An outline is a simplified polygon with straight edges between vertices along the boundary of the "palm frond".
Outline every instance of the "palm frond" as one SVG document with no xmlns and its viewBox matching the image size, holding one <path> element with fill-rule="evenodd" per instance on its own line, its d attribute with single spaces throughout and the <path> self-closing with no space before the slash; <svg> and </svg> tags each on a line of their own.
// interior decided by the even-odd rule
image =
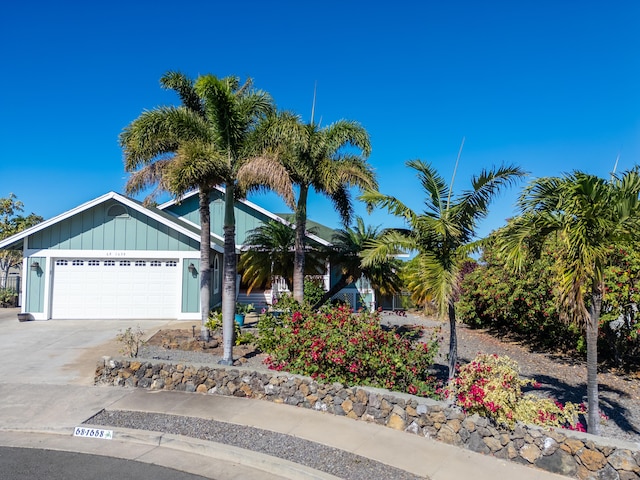
<svg viewBox="0 0 640 480">
<path fill-rule="evenodd" d="M 119 139 L 124 155 L 125 170 L 130 172 L 159 157 L 176 151 L 182 141 L 200 139 L 204 141 L 209 138 L 210 133 L 206 124 L 198 114 L 183 107 L 161 107 L 153 110 L 144 112 L 126 127 L 120 135 Z"/>
<path fill-rule="evenodd" d="M 290 208 L 295 208 L 295 196 L 292 182 L 287 170 L 274 156 L 265 155 L 247 159 L 239 169 L 237 175 L 238 186 L 241 192 L 259 191 L 269 189 L 279 194 L 285 201 Z"/>
<path fill-rule="evenodd" d="M 330 125 L 325 129 L 326 147 L 328 154 L 332 156 L 339 153 L 340 150 L 348 146 L 356 147 L 361 151 L 362 157 L 367 158 L 371 152 L 371 146 L 369 134 L 358 122 L 346 120 L 341 120 Z"/>
<path fill-rule="evenodd" d="M 428 301 L 433 301 L 436 305 L 440 317 L 445 317 L 448 311 L 448 303 L 455 293 L 457 286 L 458 268 L 444 265 L 437 257 L 429 252 L 418 255 L 406 274 L 407 286 L 412 295 L 412 299 L 418 304 L 423 304 Z"/>
<path fill-rule="evenodd" d="M 385 261 L 399 254 L 409 252 L 416 249 L 416 240 L 410 230 L 391 229 L 383 231 L 378 237 L 368 239 L 364 246 L 365 247 L 360 254 L 362 265 L 366 267 Z"/>
<path fill-rule="evenodd" d="M 170 192 L 170 188 L 166 180 L 165 175 L 167 168 L 171 162 L 170 158 L 165 160 L 159 160 L 153 163 L 146 165 L 140 169 L 130 174 L 125 185 L 125 193 L 129 195 L 135 195 L 153 187 L 153 189 L 147 196 L 144 204 L 148 204 L 154 200 L 161 194 L 166 192 Z"/>
<path fill-rule="evenodd" d="M 222 185 L 229 176 L 229 168 L 226 157 L 212 145 L 199 142 L 185 142 L 178 149 L 173 161 L 167 168 L 165 181 L 175 195 L 180 196 L 190 190 L 202 188 L 208 190 L 217 185 Z"/>
<path fill-rule="evenodd" d="M 417 175 L 423 188 L 428 196 L 425 202 L 425 206 L 429 212 L 436 216 L 441 216 L 446 209 L 445 201 L 449 194 L 449 190 L 443 178 L 437 172 L 432 165 L 417 159 L 406 162 L 406 165 L 418 172 Z"/>
<path fill-rule="evenodd" d="M 176 91 L 183 105 L 188 109 L 197 113 L 203 117 L 205 113 L 202 101 L 195 91 L 193 80 L 180 72 L 174 71 L 168 71 L 160 79 L 161 86 L 166 89 L 170 89 Z"/>
<path fill-rule="evenodd" d="M 414 211 L 395 197 L 383 194 L 377 191 L 367 189 L 364 193 L 359 196 L 360 200 L 374 206 L 386 209 L 390 214 L 404 218 L 408 225 L 414 225 L 418 217 Z"/>
<path fill-rule="evenodd" d="M 506 187 L 514 185 L 519 179 L 526 175 L 524 171 L 516 166 L 502 166 L 497 169 L 488 170 L 483 169 L 479 175 L 473 177 L 472 182 L 472 190 L 465 191 L 456 199 L 455 204 L 450 208 L 455 212 L 455 216 L 459 218 L 459 222 L 467 231 L 467 236 L 471 239 L 476 225 L 479 220 L 487 216 L 490 202 L 494 199 L 496 195 Z"/>
</svg>

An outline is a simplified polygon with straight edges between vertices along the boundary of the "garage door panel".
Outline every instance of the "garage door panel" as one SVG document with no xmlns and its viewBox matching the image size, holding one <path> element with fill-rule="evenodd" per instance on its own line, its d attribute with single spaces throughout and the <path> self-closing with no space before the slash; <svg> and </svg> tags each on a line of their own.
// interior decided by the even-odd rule
<svg viewBox="0 0 640 480">
<path fill-rule="evenodd" d="M 77 319 L 104 318 L 175 318 L 177 314 L 179 287 L 179 278 L 176 260 L 129 260 L 119 261 L 97 260 L 58 260 L 54 262 L 53 291 L 52 318 L 73 318 Z"/>
</svg>

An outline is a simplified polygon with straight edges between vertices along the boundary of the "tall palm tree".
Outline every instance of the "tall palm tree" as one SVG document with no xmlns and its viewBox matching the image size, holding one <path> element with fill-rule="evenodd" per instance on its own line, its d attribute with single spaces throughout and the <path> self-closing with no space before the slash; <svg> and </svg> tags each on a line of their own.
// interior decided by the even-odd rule
<svg viewBox="0 0 640 480">
<path fill-rule="evenodd" d="M 263 140 L 259 126 L 275 109 L 272 99 L 266 92 L 252 89 L 252 84 L 250 80 L 241 85 L 237 77 L 218 78 L 212 75 L 205 75 L 198 78 L 195 85 L 196 92 L 204 100 L 205 112 L 212 121 L 216 138 L 216 151 L 219 155 L 220 182 L 225 187 L 223 228 L 224 236 L 223 284 L 222 301 L 223 327 L 223 358 L 220 363 L 228 365 L 233 364 L 233 344 L 237 265 L 235 234 L 235 200 L 243 197 L 251 191 L 269 188 L 280 194 L 289 205 L 293 205 L 293 189 L 288 175 L 279 159 L 276 145 Z"/>
<path fill-rule="evenodd" d="M 349 225 L 353 212 L 353 208 L 349 188 L 354 186 L 363 189 L 377 189 L 375 173 L 366 160 L 371 151 L 369 135 L 361 125 L 353 121 L 341 120 L 323 128 L 313 122 L 304 124 L 299 116 L 287 112 L 283 112 L 270 118 L 263 132 L 263 138 L 270 142 L 279 144 L 291 183 L 298 187 L 294 221 L 296 229 L 293 281 L 293 297 L 301 303 L 304 295 L 305 251 L 308 195 L 311 190 L 328 197 L 339 214 L 344 225 Z"/>
<path fill-rule="evenodd" d="M 318 308 L 345 287 L 363 277 L 369 280 L 373 287 L 383 295 L 398 293 L 401 289 L 402 285 L 399 275 L 400 263 L 394 256 L 390 255 L 373 262 L 364 265 L 361 258 L 362 252 L 372 243 L 379 239 L 384 234 L 376 227 L 366 226 L 362 217 L 356 217 L 356 223 L 355 228 L 347 227 L 336 232 L 332 239 L 332 248 L 331 263 L 339 266 L 341 270 L 341 277 L 317 303 L 313 308 Z"/>
<path fill-rule="evenodd" d="M 124 151 L 125 170 L 132 173 L 126 185 L 127 192 L 133 195 L 154 186 L 145 201 L 150 203 L 160 192 L 168 192 L 178 198 L 190 189 L 198 189 L 201 233 L 200 269 L 201 281 L 201 314 L 203 325 L 207 320 L 210 302 L 210 217 L 209 192 L 214 186 L 225 185 L 225 209 L 224 230 L 225 236 L 223 282 L 223 307 L 224 363 L 232 364 L 233 332 L 236 273 L 234 200 L 252 189 L 273 188 L 292 203 L 291 186 L 277 157 L 260 148 L 253 137 L 256 124 L 274 109 L 270 96 L 264 92 L 253 90 L 251 80 L 241 85 L 237 77 L 218 78 L 212 75 L 200 76 L 195 82 L 180 73 L 170 71 L 161 78 L 162 87 L 176 91 L 183 104 L 177 107 L 160 107 L 144 112 L 124 129 L 119 138 Z"/>
<path fill-rule="evenodd" d="M 200 248 L 200 304 L 203 333 L 209 312 L 211 284 L 210 267 L 210 224 L 209 191 L 220 182 L 219 160 L 214 126 L 205 111 L 204 101 L 195 90 L 193 81 L 181 73 L 169 71 L 160 80 L 161 88 L 174 90 L 182 102 L 181 106 L 162 106 L 144 112 L 124 128 L 119 138 L 120 144 L 123 149 L 125 169 L 130 175 L 125 187 L 126 193 L 133 195 L 152 189 L 145 199 L 145 204 L 151 204 L 160 193 L 167 192 L 178 198 L 189 188 L 198 188 L 201 231 Z"/>
<path fill-rule="evenodd" d="M 603 275 L 609 253 L 609 247 L 617 241 L 630 239 L 640 227 L 640 176 L 637 168 L 607 180 L 578 171 L 559 177 L 548 177 L 535 180 L 523 192 L 519 200 L 522 214 L 509 223 L 500 233 L 502 240 L 502 249 L 510 263 L 521 269 L 526 255 L 531 248 L 551 239 L 557 242 L 560 261 L 562 298 L 576 319 L 586 326 L 587 352 L 587 393 L 588 405 L 587 420 L 589 433 L 597 434 L 599 429 L 598 385 L 597 372 L 597 344 L 600 315 L 604 288 Z M 585 303 L 585 295 L 589 295 L 589 303 Z"/>
<path fill-rule="evenodd" d="M 245 240 L 248 249 L 241 254 L 238 266 L 242 274 L 242 281 L 247 283 L 249 291 L 257 287 L 269 284 L 274 276 L 282 277 L 291 291 L 293 287 L 293 277 L 295 230 L 289 225 L 275 221 L 270 221 L 253 230 Z M 324 273 L 326 252 L 315 249 L 307 249 L 307 262 L 305 262 L 305 273 L 310 276 Z"/>
<path fill-rule="evenodd" d="M 363 265 L 370 265 L 387 257 L 398 250 L 417 251 L 417 261 L 416 272 L 408 286 L 414 294 L 414 298 L 419 301 L 431 299 L 436 303 L 440 317 L 448 316 L 450 327 L 449 360 L 449 379 L 453 378 L 457 361 L 457 347 L 455 301 L 460 267 L 474 249 L 478 248 L 475 232 L 478 221 L 487 216 L 489 205 L 500 189 L 513 183 L 525 174 L 520 168 L 513 166 L 504 166 L 497 169 L 485 170 L 471 179 L 472 188 L 452 199 L 452 189 L 430 164 L 414 159 L 406 164 L 416 171 L 426 195 L 424 213 L 418 214 L 395 197 L 372 191 L 365 192 L 361 199 L 371 204 L 385 208 L 391 213 L 404 219 L 410 228 L 390 230 L 371 243 L 369 248 L 363 252 Z"/>
</svg>

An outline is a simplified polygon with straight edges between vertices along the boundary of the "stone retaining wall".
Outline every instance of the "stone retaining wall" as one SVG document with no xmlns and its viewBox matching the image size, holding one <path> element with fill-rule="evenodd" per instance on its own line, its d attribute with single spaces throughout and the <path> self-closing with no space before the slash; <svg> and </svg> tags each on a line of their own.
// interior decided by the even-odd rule
<svg viewBox="0 0 640 480">
<path fill-rule="evenodd" d="M 159 390 L 172 390 L 254 398 L 306 408 L 383 425 L 522 464 L 534 466 L 548 471 L 580 479 L 640 480 L 640 445 L 566 430 L 546 430 L 533 426 L 518 425 L 513 431 L 496 427 L 484 417 L 466 415 L 460 410 L 432 400 L 386 390 L 363 387 L 346 387 L 341 384 L 320 384 L 306 377 L 275 372 L 258 372 L 241 368 L 171 364 L 131 360 L 106 360 L 98 365 L 94 383 Z"/>
</svg>

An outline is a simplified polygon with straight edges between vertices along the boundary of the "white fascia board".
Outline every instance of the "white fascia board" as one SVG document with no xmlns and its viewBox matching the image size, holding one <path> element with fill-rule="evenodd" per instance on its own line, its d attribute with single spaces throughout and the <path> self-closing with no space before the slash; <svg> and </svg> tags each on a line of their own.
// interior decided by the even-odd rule
<svg viewBox="0 0 640 480">
<path fill-rule="evenodd" d="M 256 204 L 245 199 L 238 199 L 237 202 L 241 203 L 273 220 L 281 223 L 295 229 L 295 225 L 283 218 L 261 207 Z M 158 209 L 163 210 L 197 194 L 199 192 L 195 190 L 184 195 L 178 199 L 171 200 L 157 207 Z M 324 246 L 331 246 L 331 243 L 311 233 L 307 233 L 306 236 Z M 224 194 L 226 190 L 222 187 L 216 186 L 212 188 Z M 184 221 L 186 221 L 181 217 L 177 217 Z M 236 246 L 237 249 L 242 247 Z M 173 215 L 171 212 L 166 212 Z"/>
<path fill-rule="evenodd" d="M 110 199 L 114 198 L 115 192 L 110 192 L 76 207 L 70 210 L 52 218 L 44 221 L 32 227 L 26 229 L 12 236 L 0 241 L 0 248 L 14 242 L 25 238 L 54 224 L 71 217 L 101 203 Z"/>
<path fill-rule="evenodd" d="M 197 234 L 174 223 L 168 222 L 166 218 L 160 216 L 125 197 L 117 193 L 112 191 L 76 207 L 50 219 L 42 222 L 36 225 L 5 239 L 0 242 L 0 249 L 16 241 L 24 239 L 33 234 L 59 222 L 71 217 L 109 200 L 116 200 L 170 228 L 175 230 L 199 242 L 201 237 Z M 215 245 L 214 249 L 221 251 L 219 246 Z"/>
<path fill-rule="evenodd" d="M 190 221 L 171 212 L 165 212 L 166 214 L 174 217 L 182 222 L 200 230 L 200 226 L 195 223 Z M 215 243 L 211 242 L 211 247 L 218 252 L 223 253 L 224 248 Z M 214 233 L 210 232 L 210 236 L 218 240 L 224 244 L 224 238 L 221 236 Z"/>
<path fill-rule="evenodd" d="M 199 251 L 173 251 L 137 250 L 71 250 L 49 249 L 29 249 L 24 252 L 24 257 L 42 256 L 48 258 L 72 258 L 85 259 L 100 258 L 117 260 L 122 259 L 175 259 L 179 260 L 186 259 L 194 259 L 199 258 Z"/>
</svg>

